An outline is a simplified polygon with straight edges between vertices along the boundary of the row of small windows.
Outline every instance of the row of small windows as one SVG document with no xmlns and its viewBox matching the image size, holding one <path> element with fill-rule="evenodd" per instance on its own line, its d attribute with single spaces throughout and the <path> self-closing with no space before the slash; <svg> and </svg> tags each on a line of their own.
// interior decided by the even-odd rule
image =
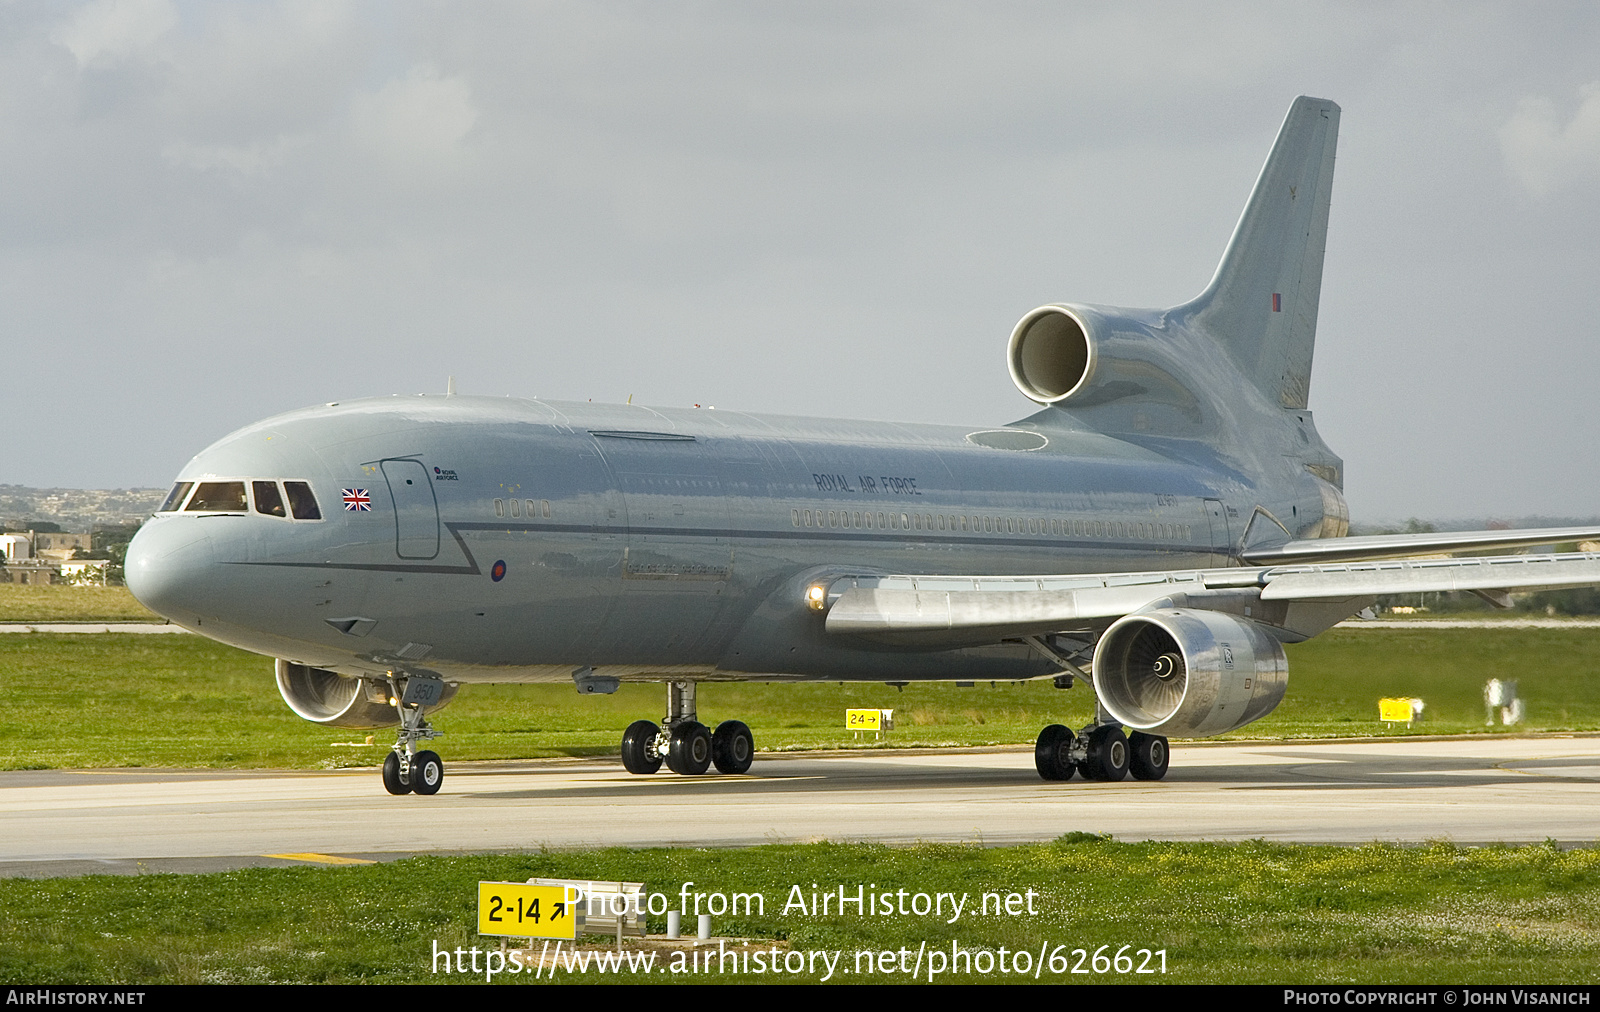
<svg viewBox="0 0 1600 1012">
<path fill-rule="evenodd" d="M 521 500 L 515 499 L 505 500 L 498 498 L 493 500 L 495 516 L 502 519 L 507 516 L 516 517 L 540 518 L 549 519 L 552 515 L 550 500 Z"/>
<path fill-rule="evenodd" d="M 184 482 L 176 483 L 158 512 L 243 513 L 250 511 L 250 498 L 254 500 L 255 512 L 286 519 L 305 520 L 319 520 L 323 518 L 309 483 L 302 481 L 256 481 Z"/>
<path fill-rule="evenodd" d="M 1192 533 L 1191 525 L 1177 524 L 1027 517 L 1023 518 L 974 515 L 916 514 L 885 512 L 806 509 L 791 509 L 792 526 L 867 529 L 886 529 L 1090 537 L 1169 541 L 1190 541 Z"/>
</svg>

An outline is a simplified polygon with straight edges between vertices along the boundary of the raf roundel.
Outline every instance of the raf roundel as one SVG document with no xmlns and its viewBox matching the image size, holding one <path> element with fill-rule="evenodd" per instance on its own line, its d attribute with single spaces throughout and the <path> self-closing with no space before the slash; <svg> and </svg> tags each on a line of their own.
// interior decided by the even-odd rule
<svg viewBox="0 0 1600 1012">
<path fill-rule="evenodd" d="M 491 577 L 494 582 L 499 582 L 506 576 L 506 563 L 502 560 L 497 560 L 493 565 L 491 569 Z"/>
</svg>

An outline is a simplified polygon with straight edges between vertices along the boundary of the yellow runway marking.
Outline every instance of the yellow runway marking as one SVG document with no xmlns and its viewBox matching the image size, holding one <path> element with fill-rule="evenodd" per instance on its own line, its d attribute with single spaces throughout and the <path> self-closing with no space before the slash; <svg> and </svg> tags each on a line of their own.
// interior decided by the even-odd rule
<svg viewBox="0 0 1600 1012">
<path fill-rule="evenodd" d="M 363 865 L 377 863 L 377 861 L 313 853 L 264 854 L 263 857 L 314 863 L 337 865 Z"/>
</svg>

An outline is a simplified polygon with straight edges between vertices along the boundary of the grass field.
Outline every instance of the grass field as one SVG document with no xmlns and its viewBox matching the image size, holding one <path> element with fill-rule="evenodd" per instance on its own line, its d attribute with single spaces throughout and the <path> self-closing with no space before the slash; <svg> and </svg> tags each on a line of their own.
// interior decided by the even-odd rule
<svg viewBox="0 0 1600 1012">
<path fill-rule="evenodd" d="M 0 623 L 35 622 L 157 622 L 165 621 L 141 605 L 124 586 L 93 586 L 0 584 Z"/>
<path fill-rule="evenodd" d="M 1167 843 L 1123 844 L 1079 834 L 1047 844 L 1002 848 L 812 844 L 731 850 L 628 850 L 416 859 L 367 867 L 255 869 L 207 875 L 0 880 L 0 977 L 21 983 L 465 982 L 471 975 L 434 973 L 433 950 L 499 946 L 475 933 L 476 882 L 548 877 L 642 881 L 676 910 L 683 882 L 704 893 L 760 893 L 764 910 L 716 920 L 717 933 L 775 940 L 792 950 L 837 952 L 833 983 L 908 983 L 919 946 L 930 952 L 987 951 L 990 973 L 943 971 L 936 982 L 1032 981 L 1043 952 L 1041 981 L 1111 983 L 1593 983 L 1600 973 L 1600 850 L 1558 851 L 1552 847 L 1488 848 Z M 962 917 L 902 915 L 813 914 L 810 895 L 841 887 L 878 892 L 968 895 Z M 650 982 L 820 980 L 821 961 L 799 974 L 711 976 L 656 971 Z M 985 892 L 1025 895 L 1034 891 L 1032 916 L 1020 899 L 1014 915 L 975 912 Z M 592 971 L 559 976 L 575 984 L 644 979 Z M 868 971 L 856 952 L 897 953 Z M 798 885 L 809 908 L 783 910 Z M 917 979 L 926 981 L 936 961 L 924 957 Z M 650 930 L 661 933 L 666 918 L 653 916 Z M 498 983 L 528 980 L 503 972 Z M 1112 962 L 1121 947 L 1132 963 Z M 1010 973 L 998 970 L 1005 949 Z"/>
<path fill-rule="evenodd" d="M 325 768 L 378 763 L 393 732 L 375 732 L 375 746 L 358 746 L 366 734 L 322 728 L 293 717 L 276 692 L 269 660 L 191 636 L 21 634 L 0 636 L 0 700 L 17 718 L 0 727 L 0 769 L 141 766 Z M 1600 631 L 1589 629 L 1418 629 L 1335 631 L 1290 649 L 1289 695 L 1274 714 L 1227 737 L 1312 737 L 1486 732 L 1481 691 L 1488 677 L 1516 677 L 1527 703 L 1527 720 L 1518 731 L 1600 730 Z M 760 750 L 878 746 L 854 739 L 842 726 L 846 707 L 889 707 L 897 711 L 893 747 L 1030 743 L 1044 724 L 1058 721 L 1079 727 L 1089 719 L 1093 699 L 1085 689 L 1055 690 L 1046 682 L 984 684 L 972 688 L 916 683 L 901 691 L 879 684 L 710 684 L 700 692 L 701 720 L 743 719 L 753 727 Z M 663 691 L 659 685 L 627 685 L 611 696 L 580 696 L 569 686 L 467 686 L 437 719 L 446 760 L 615 754 L 621 731 L 632 719 L 661 717 Z M 1391 695 L 1419 696 L 1427 703 L 1425 719 L 1410 730 L 1377 721 L 1377 699 Z"/>
</svg>

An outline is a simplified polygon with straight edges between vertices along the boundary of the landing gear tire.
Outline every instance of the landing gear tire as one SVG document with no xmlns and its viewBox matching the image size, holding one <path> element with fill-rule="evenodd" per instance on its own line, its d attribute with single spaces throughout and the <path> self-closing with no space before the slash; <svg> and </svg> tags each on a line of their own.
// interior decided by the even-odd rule
<svg viewBox="0 0 1600 1012">
<path fill-rule="evenodd" d="M 402 795 L 411 793 L 413 787 L 408 783 L 402 781 L 400 756 L 395 752 L 391 751 L 384 761 L 382 772 L 383 783 L 389 794 L 396 795 Z"/>
<path fill-rule="evenodd" d="M 666 763 L 672 771 L 681 775 L 699 775 L 707 772 L 712 760 L 712 734 L 703 724 L 691 721 L 673 727 Z"/>
<path fill-rule="evenodd" d="M 748 771 L 753 761 L 753 736 L 747 725 L 739 721 L 724 721 L 718 725 L 712 738 L 711 749 L 712 760 L 719 772 L 726 774 L 742 774 Z"/>
<path fill-rule="evenodd" d="M 1075 742 L 1075 736 L 1071 730 L 1063 725 L 1054 724 L 1046 727 L 1039 734 L 1035 747 L 1035 758 L 1036 770 L 1043 779 L 1051 781 L 1063 781 L 1071 779 L 1077 767 L 1071 760 L 1069 753 Z"/>
<path fill-rule="evenodd" d="M 621 756 L 624 767 L 630 774 L 643 775 L 653 774 L 660 768 L 663 760 L 655 746 L 661 728 L 649 720 L 638 720 L 629 725 L 622 739 Z"/>
<path fill-rule="evenodd" d="M 1086 779 L 1107 782 L 1123 781 L 1128 772 L 1130 751 L 1128 741 L 1120 726 L 1109 724 L 1095 728 L 1088 737 L 1083 772 Z"/>
<path fill-rule="evenodd" d="M 1145 781 L 1162 780 L 1167 773 L 1170 760 L 1170 755 L 1167 738 L 1135 731 L 1129 737 L 1129 770 L 1134 779 Z"/>
<path fill-rule="evenodd" d="M 412 788 L 418 795 L 434 795 L 441 789 L 444 773 L 443 762 L 435 752 L 425 750 L 416 753 L 413 757 L 411 765 Z"/>
</svg>

